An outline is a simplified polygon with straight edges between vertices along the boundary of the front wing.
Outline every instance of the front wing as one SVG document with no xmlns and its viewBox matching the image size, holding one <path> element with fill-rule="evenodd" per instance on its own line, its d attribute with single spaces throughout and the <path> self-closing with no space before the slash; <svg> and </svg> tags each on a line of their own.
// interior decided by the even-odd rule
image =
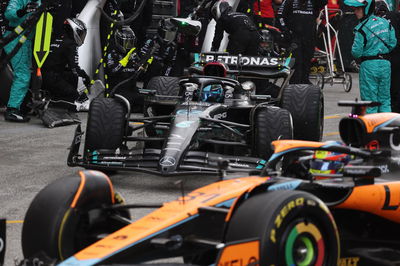
<svg viewBox="0 0 400 266">
<path fill-rule="evenodd" d="M 234 173 L 239 172 L 256 174 L 261 172 L 267 161 L 259 158 L 240 156 L 229 156 L 221 154 L 199 151 L 188 151 L 180 162 L 170 161 L 165 161 L 160 158 L 161 149 L 137 149 L 124 151 L 118 150 L 99 150 L 92 154 L 83 156 L 79 154 L 81 139 L 83 134 L 79 125 L 75 133 L 68 157 L 68 166 L 79 166 L 90 169 L 103 170 L 117 170 L 136 171 L 166 176 L 194 174 L 214 175 L 222 172 L 229 173 Z M 167 173 L 161 172 L 160 168 L 165 164 L 175 164 L 179 164 L 176 171 Z"/>
</svg>

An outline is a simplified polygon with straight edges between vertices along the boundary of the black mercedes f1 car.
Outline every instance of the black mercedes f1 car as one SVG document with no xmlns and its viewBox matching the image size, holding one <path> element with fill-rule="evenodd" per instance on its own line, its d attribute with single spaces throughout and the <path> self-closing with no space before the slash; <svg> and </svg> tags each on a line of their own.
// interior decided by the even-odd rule
<svg viewBox="0 0 400 266">
<path fill-rule="evenodd" d="M 320 89 L 312 85 L 287 85 L 291 73 L 290 68 L 294 62 L 289 58 L 244 57 L 215 54 L 199 55 L 194 66 L 190 68 L 190 75 L 182 78 L 168 77 L 155 77 L 149 83 L 146 89 L 141 91 L 146 96 L 144 117 L 131 116 L 129 102 L 120 95 L 110 98 L 97 99 L 92 102 L 89 112 L 83 154 L 78 154 L 83 133 L 78 125 L 68 157 L 68 165 L 103 170 L 134 170 L 164 175 L 189 174 L 215 174 L 218 170 L 218 164 L 223 161 L 228 163 L 231 172 L 260 172 L 272 152 L 271 141 L 278 139 L 292 139 L 294 130 L 295 139 L 320 140 L 322 135 L 323 115 L 323 97 Z M 255 95 L 255 84 L 248 79 L 259 78 L 266 80 L 282 80 L 281 86 L 265 81 L 266 84 L 278 90 L 270 95 Z M 228 71 L 226 64 L 237 68 Z M 241 78 L 246 80 L 240 83 Z"/>
</svg>

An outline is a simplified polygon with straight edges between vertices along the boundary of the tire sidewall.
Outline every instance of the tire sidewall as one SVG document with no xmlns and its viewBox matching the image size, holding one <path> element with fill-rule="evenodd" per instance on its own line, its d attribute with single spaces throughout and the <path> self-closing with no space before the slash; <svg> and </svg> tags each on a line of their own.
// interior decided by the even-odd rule
<svg viewBox="0 0 400 266">
<path fill-rule="evenodd" d="M 284 250 L 287 239 L 284 239 L 293 228 L 287 228 L 292 225 L 293 221 L 309 221 L 317 227 L 323 237 L 325 246 L 325 251 L 329 251 L 324 259 L 324 265 L 336 265 L 339 257 L 339 238 L 337 228 L 332 216 L 324 203 L 314 196 L 306 192 L 294 191 L 273 191 L 252 196 L 247 200 L 235 211 L 229 224 L 226 238 L 228 242 L 239 241 L 246 239 L 256 238 L 260 239 L 260 265 L 286 265 L 284 258 Z"/>
<path fill-rule="evenodd" d="M 289 233 L 293 227 L 305 219 L 308 222 L 315 225 L 320 231 L 324 238 L 325 250 L 335 254 L 326 254 L 328 255 L 325 259 L 323 265 L 337 265 L 331 261 L 337 261 L 338 255 L 338 242 L 335 240 L 338 238 L 336 225 L 331 215 L 327 210 L 325 204 L 315 197 L 305 194 L 288 197 L 277 206 L 275 211 L 271 216 L 265 230 L 264 238 L 261 244 L 261 265 L 268 265 L 275 263 L 278 265 L 286 265 L 287 262 L 284 259 L 285 244 Z M 277 220 L 281 221 L 278 228 Z M 275 242 L 273 239 L 272 235 L 275 235 Z M 288 206 L 295 206 L 292 208 Z"/>
</svg>

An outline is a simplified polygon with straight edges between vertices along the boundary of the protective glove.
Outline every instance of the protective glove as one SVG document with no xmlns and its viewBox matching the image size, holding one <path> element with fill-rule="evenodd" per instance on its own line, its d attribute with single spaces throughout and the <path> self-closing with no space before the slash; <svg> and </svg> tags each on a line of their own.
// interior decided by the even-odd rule
<svg viewBox="0 0 400 266">
<path fill-rule="evenodd" d="M 22 17 L 27 14 L 30 13 L 35 12 L 37 9 L 39 5 L 37 2 L 29 2 L 23 9 L 19 9 L 16 13 L 18 17 Z"/>
<path fill-rule="evenodd" d="M 81 69 L 77 71 L 78 75 L 78 76 L 82 77 L 82 80 L 84 84 L 88 89 L 90 86 L 91 79 L 90 78 L 87 74 L 83 69 Z"/>
<path fill-rule="evenodd" d="M 127 55 L 118 62 L 124 67 L 126 67 L 126 65 L 127 65 L 132 54 L 136 49 L 137 48 L 133 48 L 126 54 Z"/>
</svg>

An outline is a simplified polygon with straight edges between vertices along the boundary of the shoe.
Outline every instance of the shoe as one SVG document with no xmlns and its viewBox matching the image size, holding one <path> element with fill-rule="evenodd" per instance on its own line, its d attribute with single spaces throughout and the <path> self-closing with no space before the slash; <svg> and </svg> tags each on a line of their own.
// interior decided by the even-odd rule
<svg viewBox="0 0 400 266">
<path fill-rule="evenodd" d="M 29 122 L 30 120 L 30 118 L 25 115 L 19 110 L 15 108 L 7 107 L 7 108 L 4 114 L 4 117 L 6 121 L 17 122 Z"/>
<path fill-rule="evenodd" d="M 76 111 L 88 111 L 89 109 L 90 104 L 90 100 L 88 98 L 87 100 L 81 101 L 75 101 L 74 103 L 76 107 Z"/>
</svg>

